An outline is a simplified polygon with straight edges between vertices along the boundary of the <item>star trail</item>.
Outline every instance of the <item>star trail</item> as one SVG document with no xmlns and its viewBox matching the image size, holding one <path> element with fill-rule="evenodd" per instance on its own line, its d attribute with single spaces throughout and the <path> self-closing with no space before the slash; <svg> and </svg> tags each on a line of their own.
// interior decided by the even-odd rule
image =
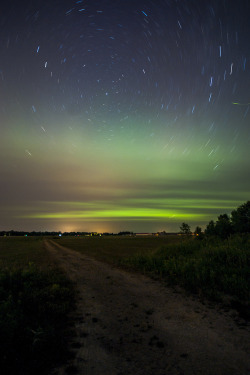
<svg viewBox="0 0 250 375">
<path fill-rule="evenodd" d="M 4 3 L 0 16 L 0 205 L 1 209 L 0 226 L 2 230 L 43 230 L 116 232 L 126 230 L 141 232 L 148 231 L 177 231 L 184 220 L 193 228 L 197 225 L 204 226 L 222 213 L 228 213 L 249 199 L 250 81 L 250 4 L 249 0 L 233 1 L 164 0 L 70 1 L 26 1 L 21 2 L 13 1 Z"/>
</svg>

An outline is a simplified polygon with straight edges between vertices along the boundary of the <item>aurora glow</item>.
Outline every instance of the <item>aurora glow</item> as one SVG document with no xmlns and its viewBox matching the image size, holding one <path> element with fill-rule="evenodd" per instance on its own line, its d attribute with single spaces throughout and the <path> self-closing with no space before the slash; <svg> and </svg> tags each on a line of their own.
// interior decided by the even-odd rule
<svg viewBox="0 0 250 375">
<path fill-rule="evenodd" d="M 249 1 L 242 0 L 240 7 L 237 3 L 211 0 L 205 2 L 184 0 L 134 1 L 71 1 L 49 2 L 14 1 L 5 6 L 0 16 L 1 27 L 0 62 L 0 208 L 0 230 L 44 230 L 117 232 L 123 230 L 138 232 L 155 231 L 177 231 L 184 220 L 193 228 L 197 225 L 203 226 L 222 213 L 228 213 L 249 199 L 250 182 L 249 165 L 250 116 L 249 93 L 250 75 L 249 22 L 250 8 Z"/>
</svg>

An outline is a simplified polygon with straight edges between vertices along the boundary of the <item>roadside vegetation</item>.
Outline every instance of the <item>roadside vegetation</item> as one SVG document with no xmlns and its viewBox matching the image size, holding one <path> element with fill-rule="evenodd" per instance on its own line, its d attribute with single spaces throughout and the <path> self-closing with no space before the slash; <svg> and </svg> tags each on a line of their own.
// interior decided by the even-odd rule
<svg viewBox="0 0 250 375">
<path fill-rule="evenodd" d="M 210 221 L 204 231 L 197 225 L 192 236 L 190 226 L 186 223 L 182 223 L 180 227 L 180 235 L 168 235 L 160 237 L 145 237 L 139 238 L 127 236 L 113 237 L 75 237 L 58 240 L 62 245 L 73 249 L 102 261 L 115 264 L 131 270 L 138 271 L 154 277 L 158 277 L 172 285 L 178 285 L 189 292 L 197 294 L 202 298 L 206 298 L 210 300 L 221 301 L 238 310 L 245 317 L 250 318 L 249 310 L 250 302 L 250 200 L 232 211 L 231 217 L 225 214 L 219 216 L 216 222 Z"/>
<path fill-rule="evenodd" d="M 48 374 L 53 367 L 60 362 L 61 358 L 67 358 L 67 331 L 68 315 L 74 304 L 74 289 L 72 284 L 64 275 L 51 261 L 49 256 L 43 248 L 42 239 L 30 238 L 14 238 L 1 237 L 0 242 L 0 359 L 0 374 L 11 375 Z"/>
<path fill-rule="evenodd" d="M 94 258 L 111 264 L 117 264 L 121 259 L 138 254 L 151 254 L 161 247 L 164 246 L 181 241 L 181 237 L 174 235 L 170 235 L 159 237 L 148 236 L 146 237 L 122 236 L 101 236 L 103 237 L 96 236 L 70 237 L 72 238 L 64 237 L 55 241 L 63 246 L 67 247 Z"/>
<path fill-rule="evenodd" d="M 224 214 L 219 216 L 216 222 L 212 221 L 209 222 L 204 232 L 197 226 L 192 237 L 190 227 L 187 223 L 182 223 L 180 229 L 182 236 L 182 242 L 165 246 L 158 250 L 153 254 L 147 254 L 135 255 L 122 260 L 121 263 L 128 267 L 163 278 L 170 284 L 178 284 L 190 292 L 196 293 L 203 297 L 215 300 L 229 303 L 231 307 L 235 307 L 245 317 L 249 319 L 250 315 L 249 309 L 250 305 L 250 200 L 231 212 L 231 216 Z"/>
<path fill-rule="evenodd" d="M 184 239 L 181 243 L 169 245 L 160 249 L 153 254 L 135 255 L 122 260 L 122 265 L 164 279 L 170 284 L 174 285 L 178 284 L 190 292 L 196 293 L 203 297 L 220 301 L 228 297 L 234 306 L 245 310 L 244 306 L 249 305 L 250 293 L 250 235 L 236 235 L 226 240 L 222 240 L 217 237 L 206 238 L 201 241 L 193 238 Z"/>
<path fill-rule="evenodd" d="M 60 244 L 100 260 L 159 278 L 171 285 L 179 285 L 189 292 L 198 294 L 202 298 L 223 302 L 239 311 L 242 317 L 249 319 L 250 291 L 250 201 L 235 209 L 230 216 L 224 214 L 219 216 L 216 222 L 211 221 L 204 231 L 197 226 L 193 236 L 188 224 L 182 223 L 180 227 L 181 235 L 168 235 L 136 238 L 131 236 L 78 237 L 55 239 Z M 69 355 L 67 344 L 69 332 L 68 317 L 74 305 L 74 286 L 56 266 L 43 246 L 43 237 L 13 237 L 0 237 L 0 373 L 6 375 L 47 375 L 56 366 Z"/>
</svg>

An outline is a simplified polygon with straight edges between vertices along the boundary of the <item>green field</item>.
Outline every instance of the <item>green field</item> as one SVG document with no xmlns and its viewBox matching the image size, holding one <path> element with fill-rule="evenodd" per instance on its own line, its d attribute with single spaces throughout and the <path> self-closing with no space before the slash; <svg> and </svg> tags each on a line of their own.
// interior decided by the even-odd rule
<svg viewBox="0 0 250 375">
<path fill-rule="evenodd" d="M 245 317 L 249 318 L 250 282 L 250 235 L 234 235 L 230 239 L 222 240 L 217 237 L 212 237 L 201 240 L 191 237 L 172 236 L 158 237 L 103 237 L 63 238 L 57 241 L 62 245 L 73 249 L 102 261 L 115 264 L 130 270 L 139 272 L 162 279 L 170 285 L 179 285 L 189 292 L 197 294 L 202 298 L 218 301 L 228 301 L 229 305 L 239 310 Z"/>
<path fill-rule="evenodd" d="M 67 358 L 68 353 L 66 336 L 67 332 L 68 314 L 74 306 L 74 291 L 73 286 L 51 260 L 49 255 L 44 248 L 42 239 L 30 237 L 0 237 L 0 366 L 0 373 L 5 375 L 32 374 L 46 375 L 62 358 Z"/>
<path fill-rule="evenodd" d="M 151 273 L 165 279 L 172 284 L 179 284 L 187 290 L 202 295 L 213 298 L 218 299 L 226 295 L 231 296 L 235 299 L 245 301 L 249 301 L 250 293 L 250 237 L 236 237 L 229 240 L 222 241 L 217 238 L 202 241 L 191 239 L 167 246 L 163 247 L 152 254 L 138 255 L 126 258 L 122 262 L 123 264 L 146 273 Z"/>
<path fill-rule="evenodd" d="M 180 236 L 172 235 L 167 236 L 158 236 L 160 237 L 152 236 L 139 237 L 129 236 L 106 236 L 98 237 L 100 236 L 87 237 L 89 236 L 81 237 L 70 237 L 72 238 L 63 237 L 56 242 L 64 246 L 78 251 L 102 261 L 110 263 L 118 263 L 121 259 L 138 254 L 151 254 L 164 246 L 181 242 Z"/>
<path fill-rule="evenodd" d="M 67 358 L 67 333 L 65 329 L 68 321 L 67 317 L 74 305 L 74 287 L 57 267 L 44 247 L 42 237 L 0 237 L 0 373 L 8 375 L 17 374 L 29 375 L 33 374 L 42 375 L 48 374 L 51 368 L 56 365 L 61 357 Z M 55 240 L 57 243 L 102 261 L 136 272 L 140 272 L 161 279 L 169 285 L 179 285 L 191 293 L 197 294 L 202 298 L 219 301 L 227 300 L 231 307 L 236 308 L 247 320 L 249 317 L 250 283 L 250 235 L 231 236 L 228 240 L 222 240 L 216 237 L 205 238 L 201 240 L 192 237 L 178 236 L 146 237 L 112 236 L 92 237 L 65 237 Z"/>
<path fill-rule="evenodd" d="M 51 259 L 48 253 L 44 250 L 42 237 L 0 237 L 0 267 L 2 271 L 5 268 L 16 269 L 25 267 L 32 263 L 39 265 L 40 268 L 46 268 L 51 264 Z"/>
</svg>

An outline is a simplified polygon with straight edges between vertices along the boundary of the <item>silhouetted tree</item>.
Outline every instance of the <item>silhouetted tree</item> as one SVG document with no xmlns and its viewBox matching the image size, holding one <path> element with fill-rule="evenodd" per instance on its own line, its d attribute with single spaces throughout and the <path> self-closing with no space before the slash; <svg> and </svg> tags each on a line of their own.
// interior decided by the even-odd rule
<svg viewBox="0 0 250 375">
<path fill-rule="evenodd" d="M 202 240 L 204 237 L 204 233 L 202 231 L 201 227 L 197 226 L 195 229 L 194 234 L 196 239 L 198 240 Z"/>
<path fill-rule="evenodd" d="M 122 231 L 118 233 L 118 236 L 127 235 L 132 235 L 133 233 L 134 232 L 126 231 Z"/>
<path fill-rule="evenodd" d="M 220 238 L 225 239 L 229 237 L 233 232 L 232 225 L 229 217 L 227 214 L 223 214 L 218 216 L 218 220 L 216 221 L 216 225 L 215 227 L 216 233 Z"/>
<path fill-rule="evenodd" d="M 201 227 L 197 226 L 195 229 L 194 234 L 198 236 L 199 235 L 203 232 L 202 231 Z"/>
<path fill-rule="evenodd" d="M 190 226 L 186 223 L 182 223 L 180 227 L 180 230 L 182 234 L 189 235 L 191 234 Z"/>
<path fill-rule="evenodd" d="M 250 201 L 247 201 L 247 202 L 238 207 L 237 209 L 232 211 L 231 215 L 231 219 L 232 225 L 234 232 L 239 233 L 249 233 L 250 231 Z"/>
<path fill-rule="evenodd" d="M 213 220 L 211 220 L 206 227 L 205 232 L 205 234 L 209 236 L 212 235 L 216 235 L 216 233 L 215 224 Z"/>
<path fill-rule="evenodd" d="M 226 214 L 219 215 L 215 224 L 213 220 L 209 222 L 205 230 L 205 235 L 209 236 L 212 235 L 216 235 L 224 239 L 228 238 L 231 234 L 236 233 L 250 233 L 250 201 L 248 201 L 241 205 L 235 210 L 231 211 L 231 218 Z"/>
</svg>

